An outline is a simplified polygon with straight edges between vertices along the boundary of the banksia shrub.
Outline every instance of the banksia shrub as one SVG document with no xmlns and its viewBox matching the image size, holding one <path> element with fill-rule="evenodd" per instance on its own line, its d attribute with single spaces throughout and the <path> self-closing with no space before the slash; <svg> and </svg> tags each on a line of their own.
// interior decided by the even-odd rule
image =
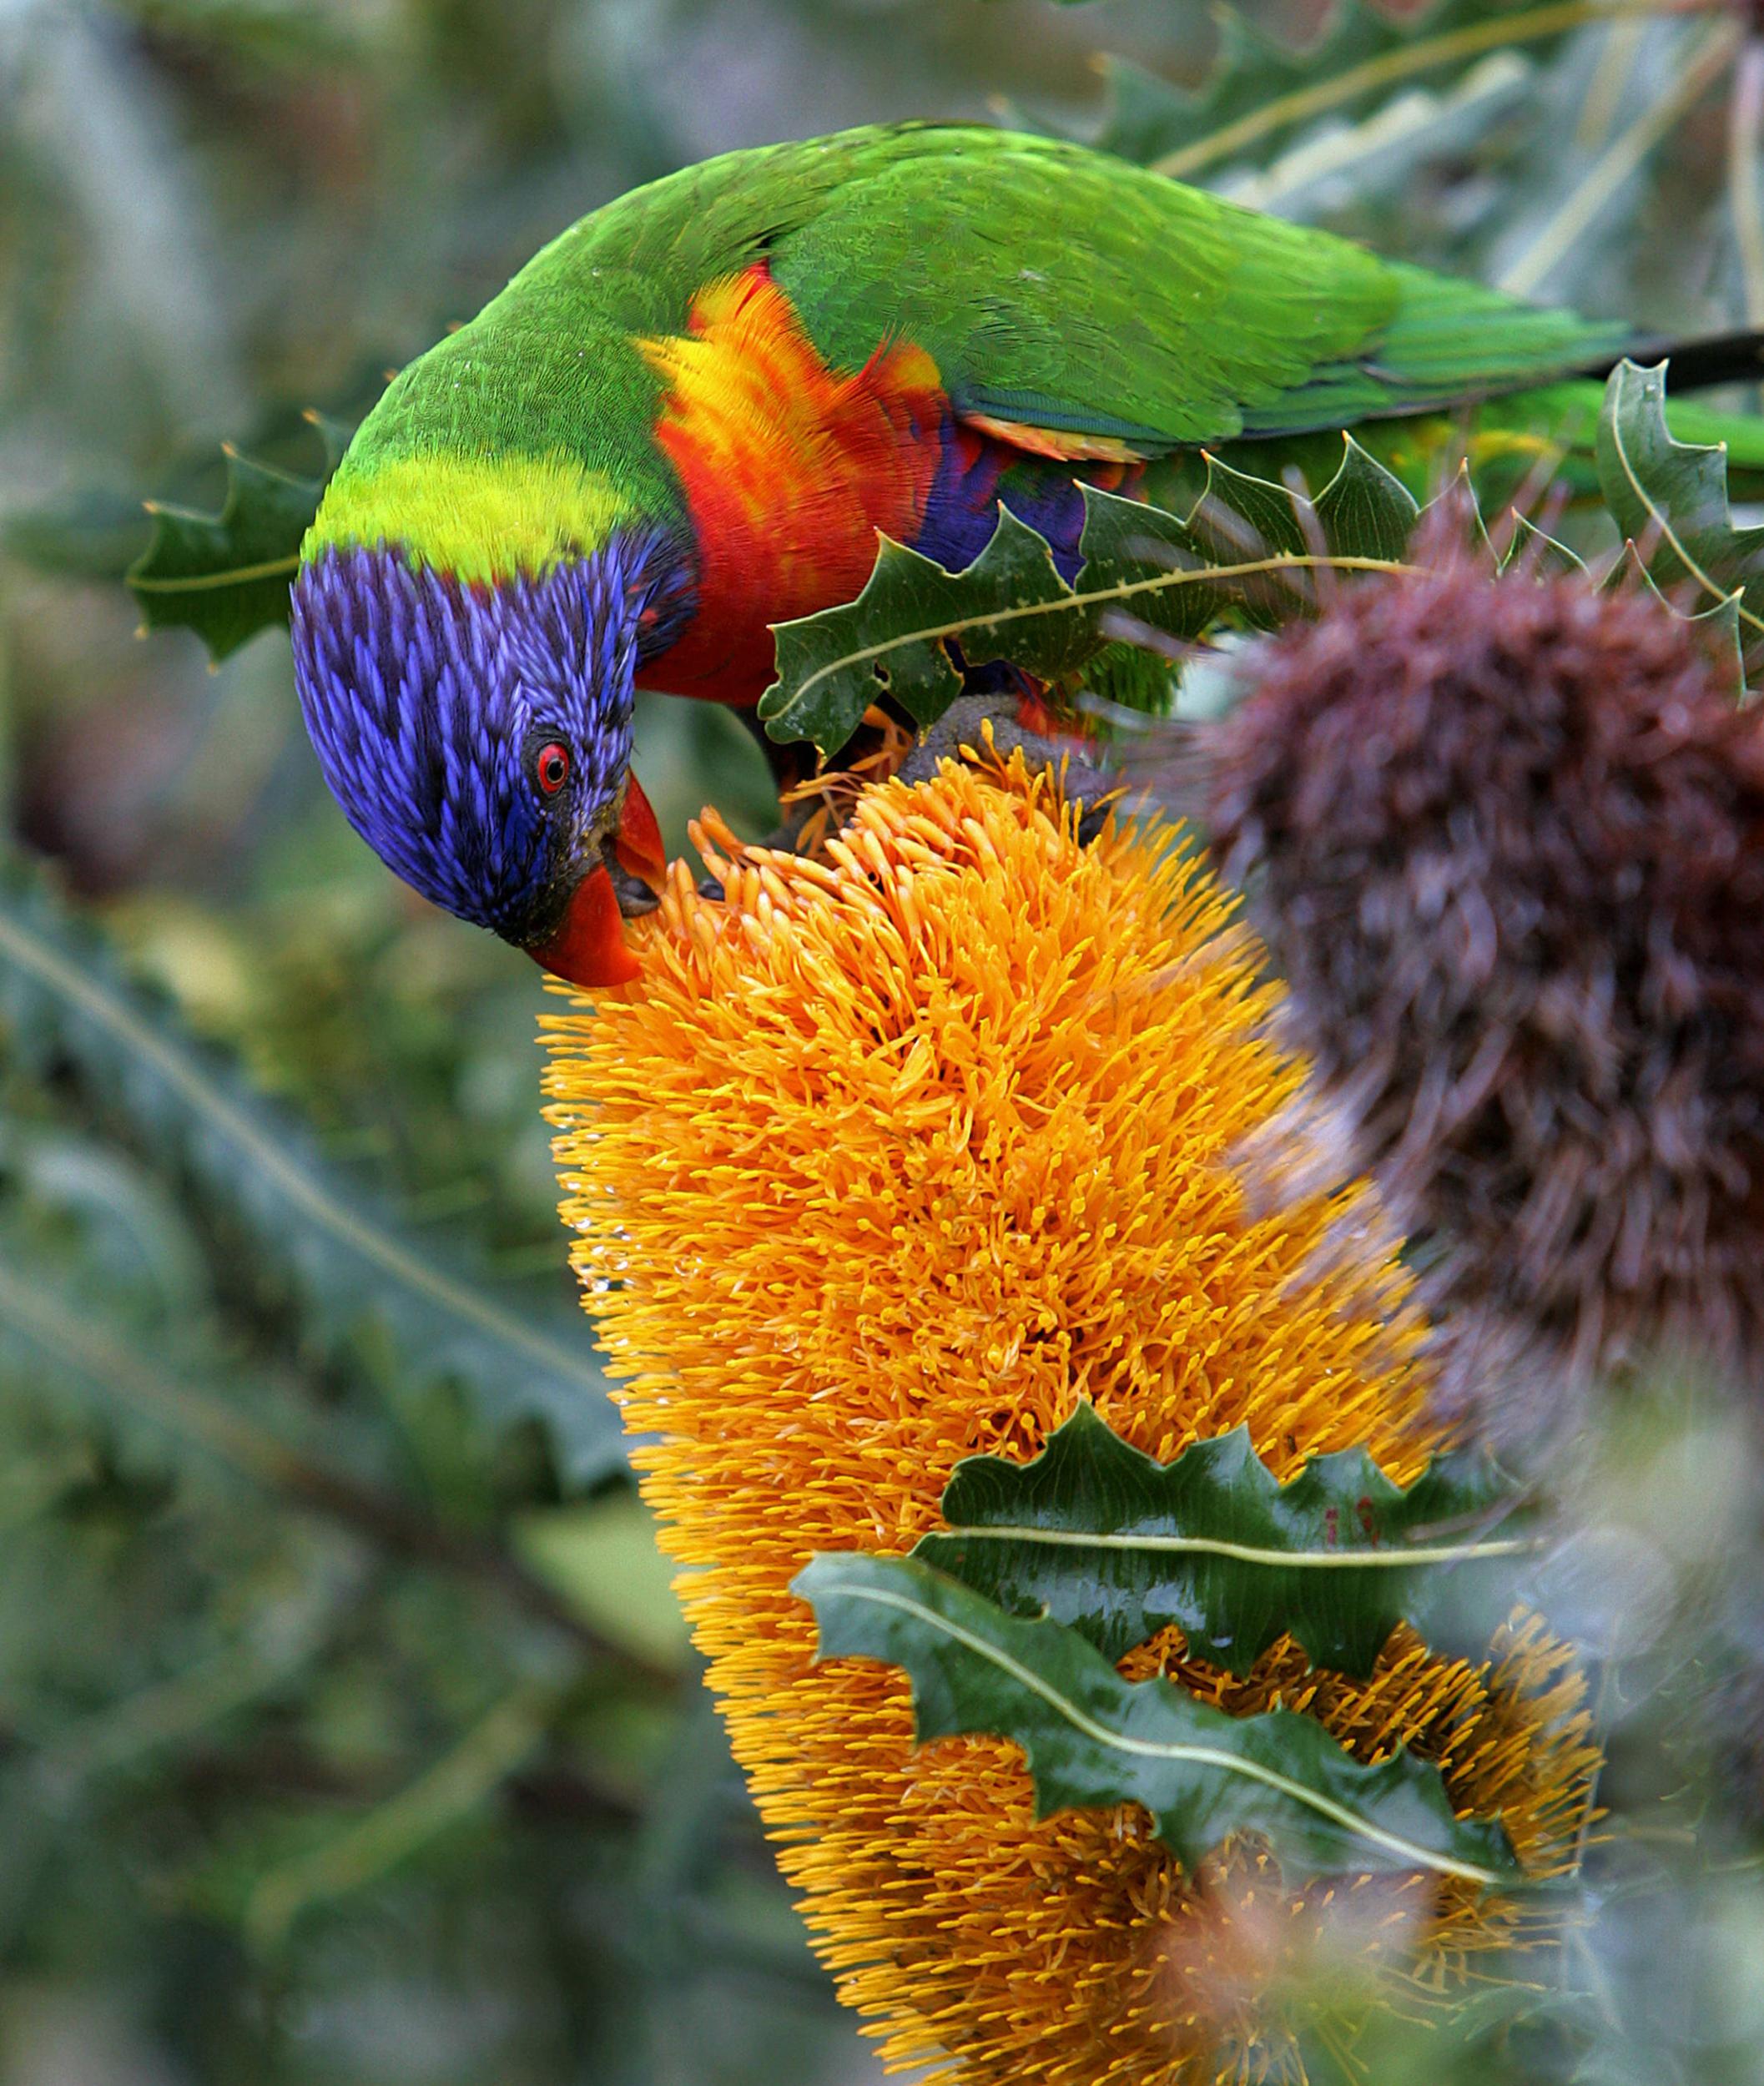
<svg viewBox="0 0 1764 2086">
<path fill-rule="evenodd" d="M 1303 1069 L 1272 1040 L 1262 955 L 1209 877 L 1155 826 L 1114 828 L 1085 846 L 1051 784 L 1017 764 L 1002 778 L 946 764 L 929 784 L 873 786 L 823 863 L 754 850 L 714 862 L 726 898 L 701 898 L 679 869 L 646 940 L 644 977 L 621 999 L 552 1020 L 553 1113 L 577 1264 L 638 1443 L 634 1454 L 740 1760 L 823 1958 L 897 2065 L 925 2064 L 945 2086 L 1148 2086 L 1297 2076 L 1298 2043 L 1282 1992 L 1321 1965 L 1339 1989 L 1424 2007 L 1535 1925 L 1523 1897 L 1419 1872 L 1291 1884 L 1251 1834 L 1186 1872 L 1136 1806 L 1063 1811 L 1038 1822 L 1021 1753 L 1003 1739 L 959 1737 L 915 1750 L 910 1693 L 900 1670 L 863 1659 L 815 1660 L 814 1620 L 790 1584 L 818 1551 L 903 1553 L 931 1529 L 954 1465 L 980 1452 L 1026 1462 L 1086 1397 L 1120 1436 L 1159 1459 L 1239 1425 L 1282 1479 L 1318 1453 L 1363 1443 L 1399 1481 L 1414 1477 L 1430 1451 L 1420 1323 L 1374 1192 L 1339 1182 L 1258 1217 L 1249 1210 L 1233 1155 L 1298 1092 Z M 1530 1874 L 1558 1874 L 1571 1862 L 1595 1755 L 1565 1655 L 1533 1625 L 1507 1630 L 1480 1665 L 1437 1655 L 1399 1627 L 1367 1680 L 1315 1671 L 1283 1637 L 1242 1678 L 1201 1662 L 1169 1629 L 1122 1660 L 1129 1679 L 1160 1672 L 1237 1717 L 1283 1705 L 1317 1719 L 1362 1761 L 1407 1748 L 1438 1767 L 1454 1810 L 1499 1821 Z"/>
<path fill-rule="evenodd" d="M 1601 594 L 1580 577 L 1488 579 L 1463 565 L 1345 591 L 1325 615 L 1257 646 L 1247 696 L 1203 744 L 1204 811 L 1217 859 L 1252 892 L 1255 914 L 1288 988 L 1291 1034 L 1312 1056 L 1354 1162 L 1375 1171 L 1396 1221 L 1434 1248 L 1428 1297 L 1462 1348 L 1464 1396 L 1492 1353 L 1530 1357 L 1498 1394 L 1587 1374 L 1641 1348 L 1683 1345 L 1754 1378 L 1764 1360 L 1764 743 L 1694 632 L 1640 588 Z"/>
</svg>

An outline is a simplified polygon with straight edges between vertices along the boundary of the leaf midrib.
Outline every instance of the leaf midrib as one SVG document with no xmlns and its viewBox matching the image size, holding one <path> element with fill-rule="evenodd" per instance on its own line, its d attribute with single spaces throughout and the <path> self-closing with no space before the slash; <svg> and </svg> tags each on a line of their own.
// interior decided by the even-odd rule
<svg viewBox="0 0 1764 2086">
<path fill-rule="evenodd" d="M 837 673 L 911 645 L 956 636 L 978 627 L 993 627 L 1099 604 L 1107 604 L 1170 589 L 1186 583 L 1209 583 L 1278 571 L 1316 568 L 1412 575 L 1423 569 L 1400 561 L 1325 553 L 1284 553 L 1276 557 L 1230 565 L 1206 565 L 1167 572 L 1096 590 L 1073 589 L 1054 600 L 1018 604 L 995 612 L 952 618 L 860 647 L 823 665 L 800 683 L 777 715 L 800 705 L 815 688 Z"/>
<path fill-rule="evenodd" d="M 1354 1548 L 1335 1550 L 1288 1550 L 1244 1544 L 1221 1538 L 1126 1531 L 1097 1531 L 990 1524 L 981 1525 L 956 1524 L 935 1532 L 935 1540 L 962 1539 L 1076 1549 L 1210 1554 L 1260 1566 L 1322 1570 L 1429 1566 L 1534 1553 L 1544 1548 L 1541 1538 L 1518 1537 L 1465 1544 Z"/>
<path fill-rule="evenodd" d="M 846 1585 L 834 1589 L 844 1598 L 894 1610 L 932 1626 L 1038 1696 L 1071 1727 L 1104 1747 L 1127 1755 L 1213 1767 L 1257 1782 L 1328 1819 L 1355 1837 L 1387 1849 L 1416 1867 L 1488 1887 L 1500 1881 L 1494 1871 L 1424 1848 L 1364 1820 L 1336 1801 L 1255 1762 L 1212 1747 L 1131 1739 L 1098 1724 L 1041 1677 L 988 1642 L 923 1604 L 876 1589 Z"/>
<path fill-rule="evenodd" d="M 1728 592 L 1706 572 L 1675 531 L 1669 518 L 1645 487 L 1632 463 L 1622 433 L 1620 406 L 1609 416 L 1612 445 L 1628 483 L 1667 546 L 1671 548 L 1697 584 L 1719 603 L 1733 605 L 1739 617 L 1756 630 L 1764 632 L 1764 619 L 1744 607 L 1744 587 Z M 1726 443 L 1715 445 L 1725 457 Z M 1626 387 L 1626 380 L 1620 375 L 1619 382 Z M 1645 375 L 1642 378 L 1645 390 L 1648 383 Z"/>
<path fill-rule="evenodd" d="M 214 590 L 293 572 L 299 564 L 298 552 L 255 565 L 229 568 L 222 572 L 187 576 L 158 577 L 131 572 L 126 583 L 136 592 L 171 593 Z"/>
</svg>

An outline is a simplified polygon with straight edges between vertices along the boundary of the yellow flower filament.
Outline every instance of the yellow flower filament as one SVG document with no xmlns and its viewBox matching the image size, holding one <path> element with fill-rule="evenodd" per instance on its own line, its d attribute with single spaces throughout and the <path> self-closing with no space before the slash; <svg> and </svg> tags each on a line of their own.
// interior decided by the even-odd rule
<svg viewBox="0 0 1764 2086">
<path fill-rule="evenodd" d="M 1525 1923 L 1523 1902 L 1420 1877 L 1288 1887 L 1262 1849 L 1242 1844 L 1186 1876 L 1135 1806 L 1034 1820 L 1031 1786 L 1013 1745 L 976 1737 L 913 1750 L 910 1690 L 897 1670 L 849 1659 L 814 1666 L 814 1623 L 788 1583 L 817 1550 L 903 1552 L 932 1527 L 953 1464 L 978 1452 L 1030 1458 L 1085 1395 L 1126 1439 L 1161 1459 L 1240 1423 L 1283 1478 L 1314 1454 L 1361 1443 L 1404 1482 L 1426 1462 L 1419 1324 L 1371 1190 L 1360 1184 L 1255 1214 L 1232 1161 L 1298 1089 L 1301 1070 L 1268 1035 L 1273 992 L 1227 899 L 1165 831 L 1124 825 L 1081 846 L 1051 781 L 946 765 L 929 785 L 871 787 L 824 863 L 753 851 L 717 860 L 726 900 L 701 900 L 678 865 L 627 996 L 551 1020 L 552 1116 L 576 1259 L 638 1445 L 634 1454 L 742 1764 L 823 1958 L 896 2064 L 967 2086 L 1146 2086 L 1294 2076 L 1295 2046 L 1278 1988 L 1348 1952 L 1386 1998 L 1419 2004 Z M 1122 1661 L 1132 1678 L 1161 1669 L 1232 1712 L 1306 1708 L 1364 1760 L 1404 1743 L 1439 1764 L 1459 1810 L 1500 1816 L 1528 1868 L 1551 1873 L 1570 1861 L 1594 1761 L 1575 1676 L 1535 1626 L 1478 1669 L 1434 1655 L 1399 1630 L 1369 1682 L 1315 1673 L 1285 1640 L 1242 1680 L 1187 1660 L 1174 1631 Z"/>
</svg>

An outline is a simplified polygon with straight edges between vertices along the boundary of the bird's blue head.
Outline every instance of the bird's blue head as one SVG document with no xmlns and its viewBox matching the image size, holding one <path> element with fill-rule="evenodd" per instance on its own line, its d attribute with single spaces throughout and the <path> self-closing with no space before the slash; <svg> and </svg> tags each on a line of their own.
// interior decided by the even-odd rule
<svg viewBox="0 0 1764 2086">
<path fill-rule="evenodd" d="M 522 947 L 556 973 L 587 987 L 624 983 L 638 967 L 622 938 L 622 917 L 651 907 L 665 866 L 654 819 L 629 769 L 638 638 L 648 601 L 642 557 L 616 536 L 590 555 L 560 561 L 542 576 L 466 583 L 416 565 L 395 547 L 326 547 L 303 565 L 292 592 L 292 633 L 300 698 L 322 769 L 352 826 L 396 873 L 435 903 Z"/>
</svg>

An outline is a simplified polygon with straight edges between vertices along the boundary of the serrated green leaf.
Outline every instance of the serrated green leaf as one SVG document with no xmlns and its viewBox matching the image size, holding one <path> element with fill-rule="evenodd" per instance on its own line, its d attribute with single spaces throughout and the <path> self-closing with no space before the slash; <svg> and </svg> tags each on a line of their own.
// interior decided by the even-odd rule
<svg viewBox="0 0 1764 2086">
<path fill-rule="evenodd" d="M 1472 466 L 1468 458 L 1459 460 L 1455 473 L 1420 511 L 1418 531 L 1424 537 L 1460 544 L 1492 567 L 1498 562 L 1488 531 Z"/>
<path fill-rule="evenodd" d="M 1326 540 L 1333 547 L 1351 547 L 1365 555 L 1397 560 L 1404 557 L 1419 516 L 1417 502 L 1401 482 L 1349 435 L 1343 436 L 1344 453 L 1339 470 L 1315 499 L 1315 513 Z"/>
<path fill-rule="evenodd" d="M 994 535 L 979 557 L 958 574 L 884 536 L 870 578 L 854 602 L 775 627 L 778 679 L 760 699 L 759 713 L 774 739 L 811 738 L 827 753 L 846 743 L 879 693 L 889 693 L 922 723 L 933 723 L 960 691 L 961 678 L 946 646 L 959 634 L 970 664 L 999 658 L 1010 643 L 1005 619 L 1031 607 L 1056 608 L 1071 602 L 1071 592 L 1056 571 L 1046 540 L 1003 509 Z"/>
<path fill-rule="evenodd" d="M 308 416 L 322 441 L 325 460 L 319 475 L 310 478 L 291 475 L 225 447 L 227 478 L 223 507 L 215 514 L 149 501 L 154 532 L 147 547 L 127 571 L 127 583 L 142 607 L 145 628 L 189 627 L 202 637 L 213 660 L 220 661 L 261 629 L 285 621 L 300 547 L 348 436 L 342 425 L 315 414 Z"/>
<path fill-rule="evenodd" d="M 1206 489 L 1186 522 L 1191 537 L 1218 563 L 1268 557 L 1301 557 L 1319 537 L 1308 535 L 1303 512 L 1306 502 L 1288 486 L 1240 471 L 1219 457 L 1208 456 Z"/>
<path fill-rule="evenodd" d="M 1166 1465 L 1126 1444 L 1085 1403 L 1027 1464 L 983 1455 L 958 1464 L 941 1502 L 946 1528 L 923 1537 L 912 1553 L 1016 1615 L 1045 1613 L 1078 1630 L 1113 1660 L 1172 1623 L 1182 1628 L 1192 1654 L 1241 1675 L 1283 1635 L 1290 1634 L 1317 1665 L 1365 1677 L 1396 1624 L 1419 1614 L 1424 1581 L 1447 1573 L 1461 1597 L 1472 1575 L 1491 1627 L 1510 1612 L 1512 1561 L 1537 1549 L 1529 1537 L 1489 1534 L 1488 1523 L 1513 1500 L 1510 1484 L 1489 1459 L 1467 1451 L 1439 1458 L 1406 1489 L 1395 1485 L 1360 1449 L 1318 1457 L 1283 1487 L 1253 1450 L 1245 1428 L 1197 1444 Z"/>
<path fill-rule="evenodd" d="M 1456 1816 L 1439 1771 L 1400 1751 L 1375 1766 L 1359 1764 L 1313 1718 L 1285 1711 L 1236 1719 L 1162 1680 L 1128 1684 L 1083 1636 L 1053 1620 L 1012 1618 L 965 1586 L 916 1559 L 822 1553 L 798 1575 L 792 1590 L 815 1608 L 821 1659 L 854 1655 L 903 1666 L 912 1680 L 918 1741 L 969 1734 L 1007 1738 L 1023 1748 L 1041 1817 L 1066 1808 L 1140 1804 L 1153 1816 L 1158 1836 L 1190 1871 L 1234 1833 L 1265 1835 L 1293 1882 L 1319 1874 L 1428 1871 L 1485 1885 L 1518 1880 L 1521 1871 L 1499 1822 Z"/>
<path fill-rule="evenodd" d="M 1515 511 L 1508 516 L 1511 530 L 1510 538 L 1498 566 L 1502 575 L 1512 571 L 1529 572 L 1540 577 L 1565 574 L 1584 577 L 1588 573 L 1585 563 L 1571 548 L 1531 522 L 1525 516 Z"/>
<path fill-rule="evenodd" d="M 1722 598 L 1694 613 L 1686 613 L 1682 602 L 1666 594 L 1649 571 L 1634 540 L 1630 538 L 1601 577 L 1598 591 L 1612 594 L 1634 586 L 1647 592 L 1670 613 L 1697 633 L 1730 683 L 1736 702 L 1743 702 L 1748 695 L 1748 637 L 1756 638 L 1742 622 L 1741 598 L 1737 593 Z"/>
<path fill-rule="evenodd" d="M 759 713 L 773 738 L 810 738 L 826 753 L 845 743 L 879 692 L 891 693 L 923 724 L 936 721 L 962 686 L 950 647 L 971 668 L 1005 659 L 1049 683 L 1073 673 L 1133 622 L 1178 641 L 1196 638 L 1227 614 L 1261 627 L 1315 608 L 1314 568 L 1386 569 L 1417 520 L 1415 503 L 1396 479 L 1350 442 L 1339 470 L 1319 501 L 1207 457 L 1206 487 L 1187 517 L 1086 486 L 1081 569 L 1071 585 L 1059 577 L 1045 538 L 1004 509 L 990 542 L 973 563 L 956 572 L 885 538 L 870 579 L 856 601 L 774 627 L 778 677 L 760 700 Z"/>
<path fill-rule="evenodd" d="M 1725 450 L 1676 441 L 1666 424 L 1666 363 L 1646 370 L 1625 359 L 1609 378 L 1597 431 L 1597 466 L 1605 501 L 1656 587 L 1669 597 L 1675 589 L 1694 589 L 1703 607 L 1732 607 L 1747 659 L 1756 657 L 1764 637 L 1764 527 L 1736 527 L 1729 506 Z"/>
<path fill-rule="evenodd" d="M 1267 627 L 1317 606 L 1316 568 L 1374 569 L 1401 561 L 1416 527 L 1420 509 L 1404 486 L 1350 436 L 1343 435 L 1342 461 L 1314 501 L 1295 486 L 1255 476 L 1208 455 L 1205 488 L 1186 518 L 1171 530 L 1161 514 L 1149 528 L 1143 518 L 1151 511 L 1106 494 L 1089 494 L 1080 590 L 1122 580 L 1145 584 L 1132 612 L 1171 636 L 1193 637 L 1229 609 L 1252 625 Z M 1196 567 L 1213 568 L 1213 584 L 1191 569 L 1182 587 L 1157 587 L 1157 576 Z"/>
<path fill-rule="evenodd" d="M 258 1096 L 229 1058 L 188 1035 L 174 1010 L 127 979 L 102 935 L 70 914 L 33 866 L 17 857 L 0 861 L 0 1018 L 14 1057 L 68 1061 L 95 1096 L 249 1230 L 261 1262 L 289 1279 L 304 1305 L 305 1329 L 324 1351 L 341 1354 L 364 1325 L 389 1332 L 406 1369 L 422 1381 L 456 1378 L 493 1424 L 537 1418 L 547 1422 L 566 1475 L 585 1484 L 623 1466 L 619 1428 L 587 1324 L 563 1302 L 548 1303 L 481 1268 L 469 1244 L 436 1226 L 412 1231 L 384 1198 L 325 1160 L 311 1132 L 287 1110 Z"/>
<path fill-rule="evenodd" d="M 1696 615 L 1683 618 L 1704 638 L 1718 666 L 1729 676 L 1731 692 L 1736 703 L 1745 702 L 1748 693 L 1747 667 L 1756 635 L 1745 621 L 1741 598 L 1736 594 L 1716 602 Z"/>
</svg>

